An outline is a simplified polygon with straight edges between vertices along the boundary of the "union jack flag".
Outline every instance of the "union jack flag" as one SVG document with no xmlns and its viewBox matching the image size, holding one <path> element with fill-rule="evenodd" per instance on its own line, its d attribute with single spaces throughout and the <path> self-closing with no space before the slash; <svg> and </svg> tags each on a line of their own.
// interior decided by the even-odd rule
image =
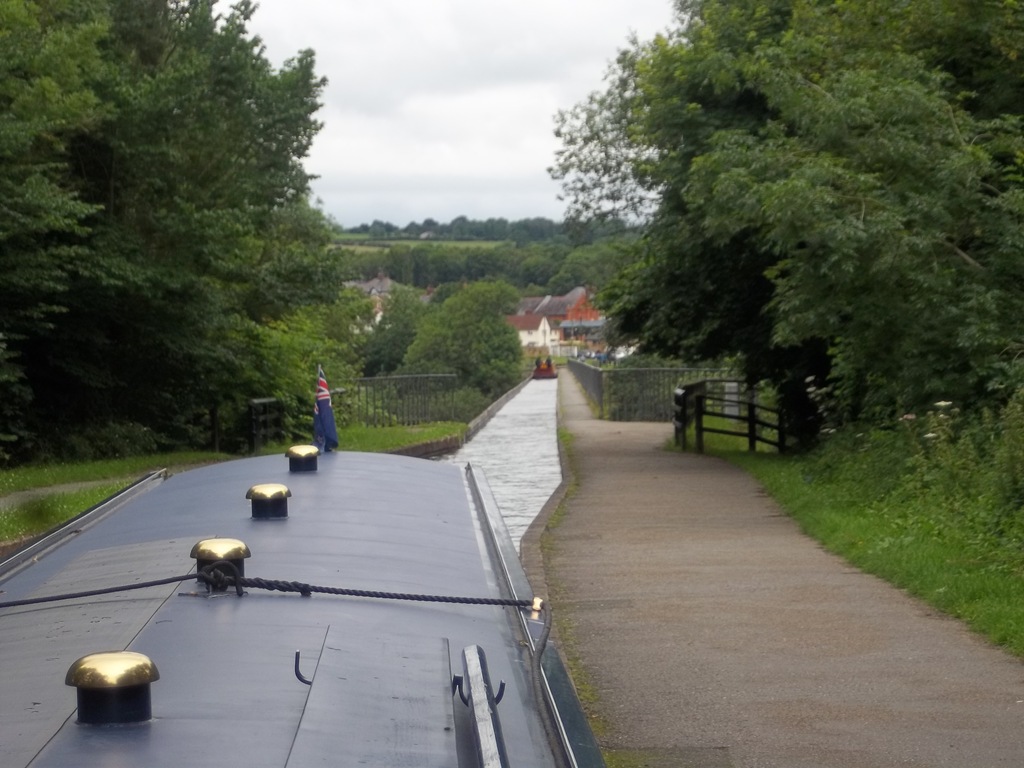
<svg viewBox="0 0 1024 768">
<path fill-rule="evenodd" d="M 329 388 L 322 367 L 318 365 L 318 376 L 313 422 L 314 442 L 321 452 L 328 452 L 338 447 L 339 443 L 331 402 Z"/>
</svg>

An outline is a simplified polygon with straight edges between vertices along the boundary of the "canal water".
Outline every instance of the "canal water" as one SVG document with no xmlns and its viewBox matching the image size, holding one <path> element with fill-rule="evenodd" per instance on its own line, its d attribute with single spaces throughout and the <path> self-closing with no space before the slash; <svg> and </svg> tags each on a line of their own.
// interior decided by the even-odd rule
<svg viewBox="0 0 1024 768">
<path fill-rule="evenodd" d="M 478 433 L 448 460 L 462 464 L 470 463 L 473 467 L 482 470 L 509 530 L 510 535 L 518 550 L 523 535 L 562 480 L 557 440 L 557 380 L 532 380 L 503 406 Z"/>
</svg>

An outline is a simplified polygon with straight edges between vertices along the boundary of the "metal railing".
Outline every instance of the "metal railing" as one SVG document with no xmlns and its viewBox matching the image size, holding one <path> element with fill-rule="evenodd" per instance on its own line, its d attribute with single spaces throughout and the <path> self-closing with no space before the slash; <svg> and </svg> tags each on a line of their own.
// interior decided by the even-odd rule
<svg viewBox="0 0 1024 768">
<path fill-rule="evenodd" d="M 414 425 L 423 423 L 453 420 L 455 411 L 455 394 L 457 379 L 456 374 L 424 374 L 420 375 L 389 376 L 357 379 L 350 391 L 349 402 L 353 410 L 352 415 L 355 421 L 370 426 Z"/>
<path fill-rule="evenodd" d="M 669 368 L 602 368 L 570 359 L 569 367 L 593 403 L 598 406 L 602 418 L 614 421 L 670 421 L 674 414 L 672 399 L 674 391 L 681 381 L 689 377 L 723 375 L 725 370 L 691 367 Z"/>
<path fill-rule="evenodd" d="M 257 398 L 249 400 L 249 447 L 250 453 L 256 453 L 267 443 L 285 439 L 284 423 L 284 407 L 282 402 L 276 398 Z"/>
<path fill-rule="evenodd" d="M 604 396 L 604 377 L 601 369 L 570 358 L 568 364 L 570 370 L 592 402 L 603 410 Z"/>
<path fill-rule="evenodd" d="M 453 374 L 425 374 L 421 375 L 392 376 L 356 379 L 353 387 L 332 389 L 331 394 L 336 415 L 343 410 L 355 422 L 378 427 L 399 425 L 408 426 L 425 423 L 454 420 L 457 377 Z M 266 445 L 286 439 L 286 419 L 284 402 L 276 398 L 255 398 L 249 400 L 249 451 L 255 454 Z"/>
<path fill-rule="evenodd" d="M 709 369 L 689 368 L 611 368 L 604 371 L 606 379 L 604 389 L 605 400 L 604 407 L 605 418 L 614 421 L 670 421 L 673 415 L 672 394 L 683 377 L 707 375 L 712 373 Z"/>
</svg>

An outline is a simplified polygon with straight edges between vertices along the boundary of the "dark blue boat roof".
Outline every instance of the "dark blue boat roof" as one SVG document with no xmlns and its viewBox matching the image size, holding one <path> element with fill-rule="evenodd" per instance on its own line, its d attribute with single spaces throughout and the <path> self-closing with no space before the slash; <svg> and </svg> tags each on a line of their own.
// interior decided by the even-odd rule
<svg viewBox="0 0 1024 768">
<path fill-rule="evenodd" d="M 529 679 L 529 647 L 518 608 L 284 593 L 251 589 L 241 599 L 231 591 L 211 596 L 203 584 L 189 581 L 74 600 L 0 610 L 0 766 L 171 766 L 225 764 L 297 767 L 318 765 L 445 766 L 474 765 L 465 736 L 467 709 L 452 691 L 452 674 L 461 674 L 462 649 L 477 645 L 485 652 L 492 680 L 507 683 L 499 711 L 510 765 L 557 766 Z M 249 547 L 244 576 L 354 589 L 445 596 L 510 597 L 509 565 L 494 554 L 509 545 L 474 495 L 471 468 L 399 456 L 338 452 L 321 455 L 317 472 L 290 472 L 287 458 L 270 456 L 224 463 L 172 476 L 113 510 L 76 523 L 76 533 L 0 577 L 1 601 L 148 581 L 187 573 L 196 566 L 189 553 L 197 541 L 214 537 L 236 538 Z M 160 679 L 152 684 L 152 721 L 133 725 L 93 726 L 76 723 L 76 691 L 65 684 L 65 673 L 77 658 L 93 652 L 125 649 L 147 654 L 159 669 Z M 247 490 L 264 483 L 281 483 L 290 489 L 286 520 L 254 520 Z M 300 683 L 293 669 L 297 649 L 302 673 L 313 685 Z"/>
</svg>

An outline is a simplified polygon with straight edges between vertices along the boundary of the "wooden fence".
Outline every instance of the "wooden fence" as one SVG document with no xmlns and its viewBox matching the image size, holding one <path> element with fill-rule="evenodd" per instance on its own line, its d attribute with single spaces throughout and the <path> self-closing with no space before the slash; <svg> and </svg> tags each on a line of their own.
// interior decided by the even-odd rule
<svg viewBox="0 0 1024 768">
<path fill-rule="evenodd" d="M 711 433 L 747 438 L 748 451 L 756 451 L 759 443 L 775 447 L 780 453 L 785 451 L 785 433 L 779 410 L 758 403 L 755 390 L 746 390 L 742 382 L 730 379 L 705 379 L 684 384 L 677 388 L 672 396 L 675 409 L 673 420 L 676 441 L 683 449 L 687 449 L 687 433 L 690 425 L 694 426 L 695 449 L 699 453 L 704 453 L 704 434 Z M 726 429 L 708 426 L 704 419 L 709 415 L 742 425 L 736 429 Z"/>
</svg>

